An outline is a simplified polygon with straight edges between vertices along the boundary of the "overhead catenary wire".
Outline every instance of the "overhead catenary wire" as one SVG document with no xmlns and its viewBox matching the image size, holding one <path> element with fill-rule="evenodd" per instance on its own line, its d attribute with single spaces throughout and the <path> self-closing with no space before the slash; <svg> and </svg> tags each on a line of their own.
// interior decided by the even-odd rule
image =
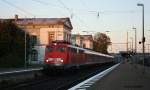
<svg viewBox="0 0 150 90">
<path fill-rule="evenodd" d="M 76 10 L 76 9 L 73 11 L 81 11 L 83 13 L 84 12 L 88 12 L 84 14 L 88 15 L 87 14 L 87 13 L 92 14 L 97 14 L 97 18 L 98 16 L 99 18 L 100 14 L 113 14 L 118 13 L 116 14 L 121 13 L 119 14 L 123 13 L 121 14 L 128 13 L 134 13 L 138 12 L 134 10 L 126 11 L 108 11 L 110 10 L 106 11 L 108 10 L 104 11 L 102 11 L 90 10 L 92 11 L 88 10 Z M 60 2 L 58 3 L 61 3 L 63 6 L 64 7 L 57 5 L 47 2 L 39 0 L 32 0 L 32 1 L 40 3 L 44 5 L 48 5 L 59 8 L 64 8 L 68 10 L 71 14 L 71 16 L 70 14 L 71 18 L 74 18 L 72 17 L 76 14 L 72 12 L 72 10 L 67 7 L 61 0 L 56 0 Z M 29 12 L 26 10 L 17 6 L 12 3 L 11 3 L 6 0 L 2 0 L 3 2 L 15 8 L 24 13 L 31 15 L 35 17 L 35 15 L 30 12 Z M 82 3 L 86 5 L 84 1 L 82 0 L 80 0 Z"/>
<path fill-rule="evenodd" d="M 13 7 L 26 14 L 28 14 L 34 17 L 35 17 L 35 15 L 29 12 L 24 9 L 17 6 L 12 3 L 11 3 L 6 0 L 2 0 L 2 1 L 12 7 Z"/>
<path fill-rule="evenodd" d="M 80 0 L 84 7 L 89 10 L 89 8 L 85 2 L 83 1 L 85 0 Z M 94 14 L 95 12 L 98 19 L 99 17 L 99 11 L 94 11 Z M 88 12 L 89 12 L 89 11 L 88 10 Z"/>
<path fill-rule="evenodd" d="M 50 6 L 58 8 L 64 8 L 62 7 L 57 5 L 47 2 L 39 0 L 31 0 L 33 1 L 41 4 Z"/>
<path fill-rule="evenodd" d="M 74 14 L 76 13 L 72 13 L 74 12 L 66 6 L 61 0 L 57 0 L 70 14 L 71 12 L 71 18 L 73 18 L 73 16 L 76 16 L 77 19 L 78 17 L 78 19 L 82 25 L 88 28 L 90 28 L 89 25 L 88 27 L 86 23 L 85 25 L 85 23 L 81 18 L 76 15 Z"/>
<path fill-rule="evenodd" d="M 44 5 L 53 7 L 62 9 L 63 7 L 57 5 L 47 2 L 39 0 L 31 0 L 34 2 Z M 59 13 L 60 11 L 63 16 L 64 14 L 64 12 L 63 14 L 60 10 Z"/>
<path fill-rule="evenodd" d="M 84 1 L 85 0 L 80 0 L 83 6 L 87 9 L 89 9 L 89 7 L 87 5 Z"/>
<path fill-rule="evenodd" d="M 73 13 L 73 10 L 72 10 L 65 5 L 61 0 L 57 0 L 62 6 L 55 5 L 48 2 L 43 1 L 39 0 L 31 0 L 38 3 L 39 3 L 43 5 L 47 5 L 59 8 L 63 9 L 61 8 L 63 8 L 67 10 L 70 14 L 70 18 L 72 19 L 73 17 L 77 17 L 79 22 L 83 25 L 81 26 L 85 26 L 85 27 L 89 28 L 89 26 L 87 26 L 81 18 L 74 14 L 76 13 Z"/>
<path fill-rule="evenodd" d="M 38 0 L 31 0 L 38 3 L 39 3 L 43 5 L 47 5 L 60 8 L 62 9 L 63 8 L 67 10 L 71 15 L 69 16 L 72 18 L 75 16 L 73 12 L 60 0 L 57 1 L 63 6 L 61 6 L 55 5 L 44 1 Z M 80 22 L 84 23 L 83 20 L 82 20 L 78 17 L 79 22 L 82 23 Z M 89 26 L 84 26 L 87 27 Z"/>
<path fill-rule="evenodd" d="M 74 12 L 76 11 L 87 12 L 86 14 L 87 15 L 87 13 L 91 14 L 96 14 L 97 18 L 98 16 L 99 18 L 100 14 L 109 14 L 118 13 L 116 14 L 120 13 L 124 13 L 122 14 L 127 13 L 133 13 L 137 12 L 133 10 L 127 11 L 106 11 L 108 10 L 103 11 L 89 10 L 84 10 L 80 11 L 82 10 L 77 10 L 75 9 L 74 11 L 72 10 L 66 6 L 64 2 L 61 1 L 63 0 L 56 0 L 63 6 L 52 4 L 52 3 L 40 0 L 32 0 L 32 1 L 45 5 L 53 6 L 54 7 L 61 8 L 62 9 L 63 8 L 67 10 L 70 14 L 71 19 L 74 17 L 76 17 L 79 22 L 80 23 L 81 23 L 83 27 L 85 27 L 89 29 L 89 28 L 92 29 L 87 23 L 86 25 L 86 22 L 81 18 L 80 17 L 78 14 L 78 12 Z M 31 15 L 35 17 L 36 16 L 26 10 L 22 8 L 21 8 L 10 2 L 7 1 L 9 0 L 2 0 L 3 2 L 15 8 L 24 13 Z M 84 5 L 85 2 L 81 0 Z"/>
<path fill-rule="evenodd" d="M 73 12 L 60 0 L 57 0 L 63 7 L 71 13 Z"/>
</svg>

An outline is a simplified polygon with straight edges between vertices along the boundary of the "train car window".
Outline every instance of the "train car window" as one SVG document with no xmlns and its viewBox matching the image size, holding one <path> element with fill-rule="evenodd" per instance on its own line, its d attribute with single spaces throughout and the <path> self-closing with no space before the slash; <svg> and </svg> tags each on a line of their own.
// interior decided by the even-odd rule
<svg viewBox="0 0 150 90">
<path fill-rule="evenodd" d="M 50 47 L 47 47 L 46 50 L 46 52 L 52 52 L 54 50 Z"/>
<path fill-rule="evenodd" d="M 71 48 L 71 52 L 73 52 L 73 48 Z"/>
<path fill-rule="evenodd" d="M 73 53 L 77 53 L 77 49 L 75 48 L 71 48 L 71 50 Z"/>
<path fill-rule="evenodd" d="M 80 50 L 78 49 L 77 48 L 77 53 L 81 54 L 80 53 Z"/>
<path fill-rule="evenodd" d="M 83 50 L 79 50 L 79 53 L 83 53 L 84 51 Z"/>
</svg>

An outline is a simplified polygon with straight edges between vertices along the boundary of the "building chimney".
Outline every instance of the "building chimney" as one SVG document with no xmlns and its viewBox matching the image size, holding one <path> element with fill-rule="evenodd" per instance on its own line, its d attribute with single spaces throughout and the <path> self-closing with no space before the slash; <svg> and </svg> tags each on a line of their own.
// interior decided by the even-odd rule
<svg viewBox="0 0 150 90">
<path fill-rule="evenodd" d="M 15 21 L 19 20 L 18 19 L 18 15 L 16 13 L 15 15 Z"/>
</svg>

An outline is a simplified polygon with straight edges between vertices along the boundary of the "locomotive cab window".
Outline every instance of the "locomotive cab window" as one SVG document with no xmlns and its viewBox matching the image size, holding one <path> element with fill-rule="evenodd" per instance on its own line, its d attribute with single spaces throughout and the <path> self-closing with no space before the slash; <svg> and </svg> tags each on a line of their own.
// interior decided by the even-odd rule
<svg viewBox="0 0 150 90">
<path fill-rule="evenodd" d="M 65 52 L 66 50 L 66 48 L 62 47 L 58 48 L 55 50 L 58 52 Z"/>
<path fill-rule="evenodd" d="M 79 50 L 79 53 L 84 53 L 84 50 Z"/>
</svg>

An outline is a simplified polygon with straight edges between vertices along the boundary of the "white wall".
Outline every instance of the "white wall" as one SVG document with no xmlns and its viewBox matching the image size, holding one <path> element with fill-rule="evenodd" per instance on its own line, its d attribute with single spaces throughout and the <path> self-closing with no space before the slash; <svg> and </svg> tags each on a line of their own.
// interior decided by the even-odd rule
<svg viewBox="0 0 150 90">
<path fill-rule="evenodd" d="M 48 37 L 50 36 L 48 36 L 49 32 L 56 32 L 54 36 L 54 40 L 57 40 L 55 39 L 59 40 L 63 40 L 63 28 L 40 28 L 40 44 L 48 44 L 49 43 L 48 39 L 49 41 Z M 58 36 L 58 34 L 59 34 L 59 35 Z M 61 36 L 60 37 L 60 35 L 61 35 Z"/>
</svg>

